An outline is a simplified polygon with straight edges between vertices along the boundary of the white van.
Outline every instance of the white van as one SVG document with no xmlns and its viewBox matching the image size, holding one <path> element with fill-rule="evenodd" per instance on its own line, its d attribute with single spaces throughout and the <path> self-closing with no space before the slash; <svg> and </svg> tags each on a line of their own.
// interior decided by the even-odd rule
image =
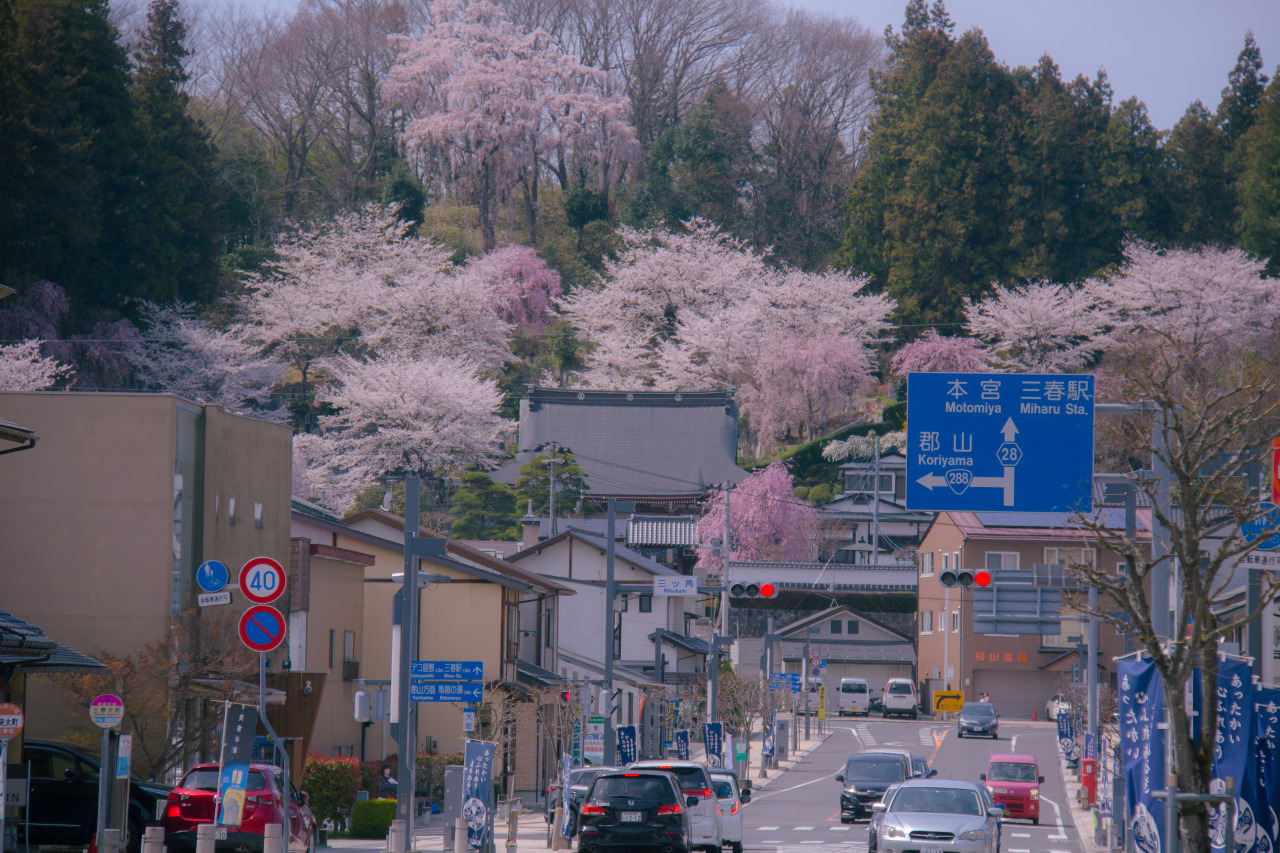
<svg viewBox="0 0 1280 853">
<path fill-rule="evenodd" d="M 861 714 L 866 717 L 869 713 L 870 697 L 868 682 L 862 678 L 843 678 L 840 683 L 838 699 L 838 712 L 840 716 Z"/>
<path fill-rule="evenodd" d="M 911 680 L 906 678 L 892 678 L 887 681 L 882 700 L 882 716 L 887 717 L 891 714 L 908 716 L 912 719 L 916 719 L 918 715 L 918 704 L 915 686 Z"/>
</svg>

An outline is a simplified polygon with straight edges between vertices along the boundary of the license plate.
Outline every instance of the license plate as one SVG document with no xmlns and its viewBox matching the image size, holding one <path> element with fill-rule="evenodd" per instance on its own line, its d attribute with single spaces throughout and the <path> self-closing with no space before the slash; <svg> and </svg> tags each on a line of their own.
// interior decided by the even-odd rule
<svg viewBox="0 0 1280 853">
<path fill-rule="evenodd" d="M 943 848 L 935 846 L 933 847 L 923 847 L 921 853 L 943 853 Z"/>
<path fill-rule="evenodd" d="M 638 811 L 624 811 L 620 813 L 620 822 L 641 822 L 643 818 L 643 813 Z"/>
<path fill-rule="evenodd" d="M 227 827 L 223 826 L 218 826 L 213 829 L 213 836 L 214 840 L 227 840 Z"/>
</svg>

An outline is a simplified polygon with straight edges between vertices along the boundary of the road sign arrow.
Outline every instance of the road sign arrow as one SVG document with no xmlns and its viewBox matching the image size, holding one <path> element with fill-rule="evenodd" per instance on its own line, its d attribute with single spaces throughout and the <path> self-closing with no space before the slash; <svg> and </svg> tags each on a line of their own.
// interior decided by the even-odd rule
<svg viewBox="0 0 1280 853">
<path fill-rule="evenodd" d="M 1004 490 L 1003 500 L 1004 506 L 1012 506 L 1014 502 L 1014 467 L 1005 467 L 1003 477 L 974 477 L 970 484 L 970 488 L 999 488 Z"/>
<path fill-rule="evenodd" d="M 1010 416 L 1001 430 L 1005 442 L 1013 442 L 1018 432 L 1018 431 Z"/>
<path fill-rule="evenodd" d="M 935 487 L 943 487 L 947 485 L 947 480 L 942 476 L 930 473 L 919 478 L 917 482 L 931 491 Z"/>
</svg>

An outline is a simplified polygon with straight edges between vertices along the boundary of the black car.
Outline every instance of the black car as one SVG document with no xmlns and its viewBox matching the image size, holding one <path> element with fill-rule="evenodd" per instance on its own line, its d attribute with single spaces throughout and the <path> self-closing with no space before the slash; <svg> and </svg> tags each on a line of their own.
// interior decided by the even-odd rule
<svg viewBox="0 0 1280 853">
<path fill-rule="evenodd" d="M 688 807 L 697 805 L 699 798 L 694 796 L 685 797 L 671 773 L 658 770 L 630 770 L 603 773 L 595 779 L 580 809 L 580 835 L 578 849 L 581 853 L 596 853 L 617 848 L 651 848 L 672 853 L 689 853 L 692 832 Z"/>
<path fill-rule="evenodd" d="M 584 800 L 586 794 L 595 778 L 600 774 L 621 769 L 621 768 L 605 766 L 606 767 L 579 767 L 571 769 L 569 776 L 569 787 L 567 799 L 567 813 L 564 817 L 568 820 L 568 837 L 573 837 L 577 833 L 578 817 L 578 810 Z M 548 844 L 557 828 L 553 825 L 555 809 L 561 805 L 561 782 L 558 780 L 548 788 L 548 793 L 545 816 L 548 823 Z"/>
<path fill-rule="evenodd" d="M 937 775 L 937 770 L 930 768 L 927 760 L 920 756 L 912 755 L 912 764 L 914 775 L 918 777 L 927 778 L 932 777 Z"/>
<path fill-rule="evenodd" d="M 842 773 L 836 775 L 836 780 L 844 783 L 840 798 L 840 817 L 842 823 L 850 823 L 863 816 L 870 816 L 873 804 L 880 801 L 887 789 L 892 785 L 902 782 L 912 774 L 910 759 L 900 754 L 867 752 L 850 756 Z"/>
<path fill-rule="evenodd" d="M 994 739 L 998 739 L 998 724 L 999 714 L 995 712 L 994 708 L 989 702 L 965 702 L 957 720 L 957 737 L 961 738 L 974 735 L 990 736 Z"/>
<path fill-rule="evenodd" d="M 88 845 L 96 829 L 99 775 L 99 758 L 86 753 L 74 745 L 53 741 L 26 739 L 23 746 L 24 761 L 30 764 L 27 817 L 27 825 L 18 829 L 21 839 L 28 833 L 30 846 L 53 845 L 84 847 Z M 127 823 L 127 851 L 139 851 L 145 826 L 160 824 L 170 788 L 134 777 L 131 784 Z"/>
</svg>

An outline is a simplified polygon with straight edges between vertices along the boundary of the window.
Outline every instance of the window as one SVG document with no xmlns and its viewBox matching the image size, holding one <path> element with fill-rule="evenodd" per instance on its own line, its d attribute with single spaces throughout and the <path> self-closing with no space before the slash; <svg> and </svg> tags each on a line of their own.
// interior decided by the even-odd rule
<svg viewBox="0 0 1280 853">
<path fill-rule="evenodd" d="M 1086 632 L 1086 623 L 1082 620 L 1063 619 L 1060 623 L 1060 633 L 1055 635 L 1043 635 L 1042 642 L 1045 647 L 1070 649 L 1081 643 Z M 1096 555 L 1093 548 L 1078 548 L 1045 547 L 1045 563 L 1052 565 L 1095 565 Z"/>
<path fill-rule="evenodd" d="M 931 634 L 933 629 L 933 611 L 924 611 L 920 613 L 920 634 Z"/>
<path fill-rule="evenodd" d="M 331 670 L 335 666 L 336 632 L 334 629 L 330 629 L 329 632 L 328 655 L 328 665 Z"/>
<path fill-rule="evenodd" d="M 949 664 L 946 667 L 946 679 L 949 681 L 954 678 L 954 666 Z"/>
<path fill-rule="evenodd" d="M 842 633 L 843 626 L 841 620 L 831 620 L 830 625 L 830 633 L 834 635 L 838 635 Z"/>
<path fill-rule="evenodd" d="M 258 502 L 254 502 L 254 523 L 256 528 L 263 528 L 263 505 Z"/>
<path fill-rule="evenodd" d="M 554 611 L 549 609 L 545 615 L 544 638 L 544 647 L 551 648 L 553 644 Z"/>
<path fill-rule="evenodd" d="M 639 612 L 644 613 L 648 613 L 652 612 L 652 603 L 653 595 L 645 595 L 643 594 L 639 596 Z"/>
<path fill-rule="evenodd" d="M 1056 564 L 1065 566 L 1078 565 L 1094 566 L 1096 558 L 1094 548 L 1070 548 L 1048 547 L 1044 549 L 1045 563 L 1052 565 Z"/>
<path fill-rule="evenodd" d="M 621 617 L 619 613 L 615 612 L 614 615 L 613 641 L 614 653 L 615 660 L 620 658 L 622 653 L 622 628 Z"/>
<path fill-rule="evenodd" d="M 949 554 L 944 552 L 941 556 L 942 556 L 942 562 L 941 566 L 943 572 L 948 571 L 949 567 Z"/>
<path fill-rule="evenodd" d="M 933 556 L 933 552 L 925 552 L 920 554 L 920 574 L 924 577 L 930 577 L 934 575 Z"/>
<path fill-rule="evenodd" d="M 1019 554 L 1015 552 L 986 552 L 985 559 L 985 566 L 987 571 L 992 572 L 1017 570 L 1019 567 Z"/>
<path fill-rule="evenodd" d="M 344 631 L 344 661 L 352 661 L 356 660 L 355 647 L 355 631 Z"/>
<path fill-rule="evenodd" d="M 859 633 L 859 623 L 855 620 L 847 620 L 847 634 L 852 635 Z"/>
<path fill-rule="evenodd" d="M 953 610 L 951 617 L 951 629 L 952 633 L 959 633 L 960 619 L 960 610 Z"/>
<path fill-rule="evenodd" d="M 629 608 L 629 595 L 620 595 L 620 605 L 619 610 L 622 612 L 628 612 Z"/>
</svg>

